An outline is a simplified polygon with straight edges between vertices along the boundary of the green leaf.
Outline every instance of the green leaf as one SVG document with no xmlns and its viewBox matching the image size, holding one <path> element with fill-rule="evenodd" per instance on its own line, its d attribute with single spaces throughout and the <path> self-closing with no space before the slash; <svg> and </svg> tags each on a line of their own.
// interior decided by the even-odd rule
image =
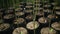
<svg viewBox="0 0 60 34">
<path fill-rule="evenodd" d="M 54 31 L 52 30 L 54 29 L 50 28 L 50 32 Z"/>
<path fill-rule="evenodd" d="M 21 34 L 23 34 L 22 30 L 20 33 Z"/>
</svg>

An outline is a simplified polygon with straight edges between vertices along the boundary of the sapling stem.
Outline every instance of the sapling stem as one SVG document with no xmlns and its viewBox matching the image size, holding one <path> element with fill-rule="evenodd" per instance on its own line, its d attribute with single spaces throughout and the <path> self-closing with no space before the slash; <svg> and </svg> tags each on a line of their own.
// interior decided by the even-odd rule
<svg viewBox="0 0 60 34">
<path fill-rule="evenodd" d="M 51 22 L 51 19 L 49 19 L 49 28 L 51 33 L 53 30 L 50 26 Z M 55 14 L 53 13 L 54 11 L 53 12 L 54 9 L 53 7 L 52 14 Z M 48 0 L 48 4 L 50 4 L 49 0 Z"/>
<path fill-rule="evenodd" d="M 49 19 L 49 29 L 50 31 L 48 32 L 52 32 L 54 30 L 50 27 L 51 21 L 51 19 Z"/>
<path fill-rule="evenodd" d="M 4 0 L 3 1 L 3 9 L 4 7 Z M 1 21 L 2 19 L 2 14 L 1 16 Z"/>
<path fill-rule="evenodd" d="M 51 20 L 50 18 L 49 21 L 49 27 L 50 29 Z"/>
<path fill-rule="evenodd" d="M 49 29 L 51 29 L 50 25 L 51 23 L 51 19 L 49 17 Z M 49 0 L 48 0 L 48 4 L 50 4 Z M 52 13 L 53 13 L 53 12 L 52 11 Z"/>
<path fill-rule="evenodd" d="M 52 15 L 53 13 L 55 16 L 55 11 L 54 11 L 56 7 L 57 3 L 56 0 L 55 1 L 56 6 L 55 4 L 52 11 Z"/>
<path fill-rule="evenodd" d="M 34 1 L 32 1 L 33 3 L 33 22 L 35 22 L 35 17 L 36 19 L 34 8 L 34 3 L 35 5 Z M 35 28 L 35 23 L 32 24 L 34 24 L 34 28 Z M 35 30 L 34 30 L 34 34 L 35 34 Z"/>
<path fill-rule="evenodd" d="M 14 9 L 15 9 L 15 4 L 14 0 L 12 0 Z M 15 12 L 14 10 L 14 15 L 16 18 Z"/>
<path fill-rule="evenodd" d="M 16 10 L 16 2 L 15 4 L 14 0 L 12 0 L 13 2 L 13 6 Z M 18 18 L 15 14 L 15 19 L 19 19 Z M 17 23 L 17 28 L 19 26 Z M 17 11 L 13 12 L 16 13 L 16 12 Z"/>
<path fill-rule="evenodd" d="M 3 9 L 4 7 L 4 0 L 3 1 Z"/>
<path fill-rule="evenodd" d="M 55 4 L 53 8 L 52 13 L 53 14 L 55 15 L 55 10 L 54 12 L 55 9 L 57 4 L 57 0 L 55 0 Z"/>
<path fill-rule="evenodd" d="M 19 0 L 16 0 L 15 7 L 15 9 L 19 8 Z M 20 17 L 18 16 L 15 18 L 18 19 Z M 19 24 L 17 24 L 17 27 L 19 27 Z M 15 13 L 16 13 L 16 12 L 15 11 Z"/>
<path fill-rule="evenodd" d="M 15 7 L 18 8 L 19 8 L 19 0 L 16 0 L 16 2 Z"/>
<path fill-rule="evenodd" d="M 35 34 L 35 23 L 37 11 L 38 10 L 34 11 L 34 8 L 33 10 L 33 14 L 34 18 L 33 16 L 34 28 L 34 34 Z M 34 2 L 33 0 L 33 4 L 34 5 Z M 37 4 L 37 2 L 35 3 Z M 37 5 L 36 6 L 37 9 Z M 33 8 L 35 7 L 33 6 Z M 36 1 L 37 1 L 38 0 L 36 0 Z"/>
<path fill-rule="evenodd" d="M 7 1 L 7 10 L 9 5 L 8 3 L 8 0 Z"/>
<path fill-rule="evenodd" d="M 9 7 L 11 3 L 11 0 L 9 0 Z"/>
<path fill-rule="evenodd" d="M 13 4 L 12 0 L 8 0 L 11 1 L 9 3 L 10 5 L 8 6 L 13 6 Z"/>
<path fill-rule="evenodd" d="M 34 5 L 34 1 L 32 1 L 33 3 L 33 21 L 35 21 L 35 16 Z"/>
<path fill-rule="evenodd" d="M 20 34 L 23 34 L 21 30 Z"/>
<path fill-rule="evenodd" d="M 15 8 L 15 4 L 14 0 L 12 0 L 13 4 L 14 9 Z"/>
<path fill-rule="evenodd" d="M 44 0 L 42 0 L 43 4 L 43 18 L 44 16 Z"/>
<path fill-rule="evenodd" d="M 16 2 L 15 4 L 14 0 L 13 1 L 13 6 L 16 10 Z M 15 14 L 15 18 L 17 19 L 18 18 Z M 16 14 L 16 11 L 15 12 Z"/>
</svg>

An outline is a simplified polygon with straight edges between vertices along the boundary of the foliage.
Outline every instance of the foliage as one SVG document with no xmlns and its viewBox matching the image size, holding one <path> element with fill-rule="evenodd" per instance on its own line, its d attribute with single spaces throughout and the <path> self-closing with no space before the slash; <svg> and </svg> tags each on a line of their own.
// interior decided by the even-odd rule
<svg viewBox="0 0 60 34">
<path fill-rule="evenodd" d="M 32 3 L 36 0 L 28 0 L 25 2 L 32 2 Z"/>
<path fill-rule="evenodd" d="M 59 7 L 60 5 L 60 0 L 55 0 L 55 2 L 56 2 Z"/>
<path fill-rule="evenodd" d="M 3 8 L 4 7 L 4 8 L 7 8 L 14 5 L 15 2 L 16 4 L 19 4 L 20 2 L 32 2 L 33 3 L 35 0 L 14 0 L 14 1 L 13 0 L 0 0 L 0 8 Z M 60 6 L 60 0 L 55 0 L 56 3 L 57 3 L 57 5 L 59 5 Z M 43 3 L 44 1 L 48 1 L 48 0 L 41 0 Z M 49 0 L 49 1 L 52 1 L 52 0 Z M 14 3 L 13 2 L 14 2 Z"/>
</svg>

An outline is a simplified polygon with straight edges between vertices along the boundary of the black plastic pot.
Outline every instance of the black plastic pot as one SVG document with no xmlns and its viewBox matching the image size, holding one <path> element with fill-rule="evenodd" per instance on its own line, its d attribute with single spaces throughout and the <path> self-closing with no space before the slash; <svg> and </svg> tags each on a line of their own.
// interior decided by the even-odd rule
<svg viewBox="0 0 60 34">
<path fill-rule="evenodd" d="M 0 34 L 11 34 L 11 26 L 12 28 L 11 24 L 10 27 L 8 29 L 1 31 L 0 30 Z"/>
<path fill-rule="evenodd" d="M 26 23 L 27 22 L 34 20 L 33 19 L 33 15 L 31 14 L 29 14 L 25 16 Z"/>
<path fill-rule="evenodd" d="M 14 19 L 14 15 L 10 16 L 12 17 L 7 19 L 8 18 L 4 18 L 4 16 L 6 16 L 5 14 L 3 17 L 5 23 L 10 23 L 11 24 L 12 23 Z"/>
<path fill-rule="evenodd" d="M 19 13 L 19 12 L 15 12 L 16 14 L 14 15 L 15 17 L 20 18 L 21 17 L 24 18 L 25 14 L 24 12 L 21 12 Z M 22 13 L 22 14 L 21 14 Z"/>
</svg>

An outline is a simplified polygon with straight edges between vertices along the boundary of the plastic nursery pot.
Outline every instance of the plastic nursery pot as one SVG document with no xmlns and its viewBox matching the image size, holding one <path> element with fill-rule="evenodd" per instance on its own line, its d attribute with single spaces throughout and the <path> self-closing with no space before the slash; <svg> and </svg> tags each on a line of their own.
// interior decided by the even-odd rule
<svg viewBox="0 0 60 34">
<path fill-rule="evenodd" d="M 13 23 L 14 27 L 24 26 L 22 27 L 26 26 L 24 25 L 25 23 L 25 19 L 23 18 L 16 18 Z"/>
<path fill-rule="evenodd" d="M 14 13 L 14 7 L 9 7 L 7 11 L 5 12 L 8 13 Z"/>
<path fill-rule="evenodd" d="M 51 27 L 53 28 L 59 32 L 60 32 L 60 22 L 55 22 L 53 23 L 52 23 Z"/>
<path fill-rule="evenodd" d="M 11 32 L 10 26 L 11 28 L 10 24 L 6 23 L 1 23 L 0 26 L 0 34 L 9 34 L 10 30 Z"/>
<path fill-rule="evenodd" d="M 22 12 L 15 12 L 15 17 L 19 17 L 17 18 L 22 17 L 24 18 L 24 14 L 26 13 Z"/>
<path fill-rule="evenodd" d="M 33 19 L 33 15 L 32 14 L 28 14 L 27 16 L 26 14 L 25 20 L 26 18 L 26 22 L 32 21 Z"/>
<path fill-rule="evenodd" d="M 57 15 L 56 13 L 56 21 L 58 22 L 60 19 L 60 15 Z"/>
<path fill-rule="evenodd" d="M 36 20 L 35 22 L 33 21 L 29 22 L 28 22 L 26 26 L 27 29 L 32 30 L 37 29 L 39 26 L 39 24 Z"/>
<path fill-rule="evenodd" d="M 1 8 L 0 11 L 1 12 L 3 12 L 4 14 L 5 8 Z"/>
<path fill-rule="evenodd" d="M 44 17 L 42 17 L 38 19 L 38 22 L 43 23 L 47 23 L 48 21 L 48 19 Z"/>
<path fill-rule="evenodd" d="M 38 18 L 38 21 L 41 25 L 41 27 L 45 27 L 49 25 L 49 21 L 48 18 L 43 17 L 39 17 L 41 18 Z"/>
<path fill-rule="evenodd" d="M 33 1 L 36 3 L 40 2 L 40 0 L 36 0 L 38 1 Z"/>
<path fill-rule="evenodd" d="M 46 16 L 52 12 L 49 10 L 44 10 L 44 17 L 48 17 Z M 46 12 L 45 13 L 45 11 L 46 11 Z"/>
<path fill-rule="evenodd" d="M 50 9 L 44 9 L 43 11 L 48 14 L 52 12 L 52 10 Z"/>
<path fill-rule="evenodd" d="M 42 3 L 47 4 L 49 2 L 47 1 L 42 1 Z"/>
<path fill-rule="evenodd" d="M 22 27 L 17 27 L 19 28 L 15 28 L 12 33 L 13 34 L 28 34 L 28 32 L 26 28 Z"/>
<path fill-rule="evenodd" d="M 23 5 L 20 4 L 19 7 L 22 8 L 23 8 Z"/>
<path fill-rule="evenodd" d="M 34 7 L 35 12 L 37 10 L 41 10 L 43 8 L 37 7 L 39 8 Z"/>
<path fill-rule="evenodd" d="M 56 6 L 55 9 L 56 10 L 60 11 L 60 6 Z"/>
<path fill-rule="evenodd" d="M 25 6 L 26 4 L 26 2 L 21 2 L 19 3 Z"/>
<path fill-rule="evenodd" d="M 36 15 L 39 17 L 41 17 L 45 14 L 41 11 L 38 11 Z"/>
<path fill-rule="evenodd" d="M 35 4 L 35 8 L 36 6 L 39 7 L 43 4 L 38 3 L 40 4 Z"/>
<path fill-rule="evenodd" d="M 10 14 L 8 13 L 13 14 L 14 14 L 14 10 L 13 9 L 9 9 L 5 11 L 5 14 Z"/>
<path fill-rule="evenodd" d="M 52 21 L 56 21 L 56 15 L 52 14 L 50 14 L 46 17 L 48 18 L 52 20 Z"/>
<path fill-rule="evenodd" d="M 46 4 L 45 6 L 44 4 L 44 8 L 49 9 L 51 8 L 51 5 L 50 4 Z"/>
<path fill-rule="evenodd" d="M 52 2 L 51 5 L 55 6 L 56 5 L 55 2 Z"/>
<path fill-rule="evenodd" d="M 24 5 L 25 2 L 20 2 L 21 5 Z"/>
<path fill-rule="evenodd" d="M 16 12 L 22 11 L 24 9 L 22 8 L 16 8 L 15 11 Z"/>
<path fill-rule="evenodd" d="M 60 15 L 60 11 L 55 11 L 57 15 Z"/>
<path fill-rule="evenodd" d="M 25 2 L 20 2 L 20 5 L 23 5 L 22 8 L 25 8 L 26 4 Z"/>
<path fill-rule="evenodd" d="M 33 10 L 31 9 L 27 9 L 24 11 L 26 15 L 28 14 L 32 14 Z"/>
<path fill-rule="evenodd" d="M 40 33 L 43 34 L 57 34 L 57 33 L 54 29 L 47 27 L 45 27 L 41 29 Z"/>
<path fill-rule="evenodd" d="M 28 9 L 30 9 L 34 7 L 31 5 L 28 5 L 24 6 Z"/>
<path fill-rule="evenodd" d="M 34 4 L 30 2 L 26 2 L 26 5 L 32 5 Z"/>
<path fill-rule="evenodd" d="M 8 23 L 12 23 L 14 19 L 14 15 L 12 14 L 7 14 L 3 16 L 4 22 Z"/>
</svg>

